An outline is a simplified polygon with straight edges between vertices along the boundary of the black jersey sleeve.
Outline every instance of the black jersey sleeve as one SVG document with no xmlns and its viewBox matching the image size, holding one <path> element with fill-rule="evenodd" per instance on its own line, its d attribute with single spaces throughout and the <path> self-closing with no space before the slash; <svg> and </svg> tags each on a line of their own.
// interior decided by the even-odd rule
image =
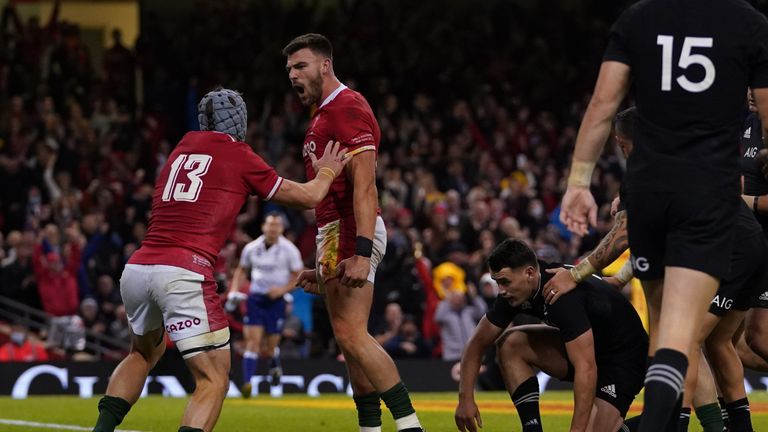
<svg viewBox="0 0 768 432">
<path fill-rule="evenodd" d="M 768 19 L 761 13 L 755 13 L 755 27 L 754 36 L 751 41 L 752 45 L 749 58 L 750 64 L 750 75 L 749 80 L 751 88 L 764 88 L 768 87 Z"/>
<path fill-rule="evenodd" d="M 486 314 L 486 317 L 490 323 L 500 328 L 506 328 L 514 319 L 519 312 L 519 308 L 512 307 L 507 300 L 501 296 L 497 296 L 493 306 Z"/>
<path fill-rule="evenodd" d="M 629 8 L 624 12 L 613 25 L 610 31 L 608 44 L 602 61 L 617 61 L 631 66 L 629 37 L 632 12 L 633 8 Z"/>
<path fill-rule="evenodd" d="M 559 329 L 562 340 L 566 343 L 575 339 L 592 328 L 586 307 L 586 294 L 581 290 L 575 289 L 563 296 L 556 302 L 548 307 L 546 319 Z"/>
</svg>

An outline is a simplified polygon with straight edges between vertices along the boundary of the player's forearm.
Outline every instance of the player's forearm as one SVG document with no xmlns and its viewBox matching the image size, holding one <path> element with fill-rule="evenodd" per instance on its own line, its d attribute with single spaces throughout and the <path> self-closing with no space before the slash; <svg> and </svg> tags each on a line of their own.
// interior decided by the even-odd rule
<svg viewBox="0 0 768 432">
<path fill-rule="evenodd" d="M 237 267 L 234 272 L 233 274 L 229 292 L 235 292 L 239 291 L 239 287 L 241 286 L 243 275 L 243 271 L 242 267 Z"/>
<path fill-rule="evenodd" d="M 616 214 L 612 228 L 609 232 L 600 242 L 596 248 L 587 258 L 595 269 L 599 271 L 603 269 L 619 258 L 628 247 L 627 220 L 626 211 L 621 211 Z"/>
<path fill-rule="evenodd" d="M 319 174 L 316 178 L 305 183 L 298 183 L 288 180 L 284 180 L 279 189 L 272 200 L 280 204 L 308 209 L 315 208 L 328 193 L 332 180 L 329 176 Z"/>
<path fill-rule="evenodd" d="M 601 100 L 595 95 L 590 102 L 579 129 L 574 150 L 573 161 L 593 162 L 597 161 L 610 134 L 612 118 L 615 112 L 615 108 L 611 111 L 611 104 Z"/>
<path fill-rule="evenodd" d="M 575 365 L 574 382 L 574 412 L 571 425 L 571 432 L 580 431 L 586 431 L 595 397 L 597 378 L 597 366 L 593 364 Z"/>
<path fill-rule="evenodd" d="M 474 389 L 480 370 L 482 359 L 482 355 L 486 347 L 482 347 L 477 339 L 473 337 L 464 348 L 460 364 L 459 399 L 474 399 Z"/>
<path fill-rule="evenodd" d="M 373 240 L 374 236 L 377 212 L 378 204 L 378 198 L 377 189 L 373 178 L 355 184 L 353 196 L 353 206 L 357 231 L 355 235 L 360 236 Z"/>
</svg>

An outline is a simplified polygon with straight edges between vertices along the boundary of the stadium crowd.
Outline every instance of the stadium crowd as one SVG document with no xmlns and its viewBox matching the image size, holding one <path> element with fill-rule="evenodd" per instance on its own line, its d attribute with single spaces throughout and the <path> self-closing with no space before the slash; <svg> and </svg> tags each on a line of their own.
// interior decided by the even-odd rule
<svg viewBox="0 0 768 432">
<path fill-rule="evenodd" d="M 558 204 L 564 190 L 567 165 L 610 22 L 624 4 L 607 7 L 566 6 L 556 11 L 499 0 L 484 3 L 384 2 L 342 1 L 336 7 L 310 2 L 200 2 L 175 24 L 187 30 L 178 33 L 151 10 L 143 11 L 141 34 L 133 46 L 116 32 L 101 64 L 94 64 L 77 25 L 57 19 L 58 3 L 49 21 L 20 22 L 12 1 L 3 9 L 0 33 L 0 247 L 0 294 L 57 317 L 77 316 L 87 330 L 128 341 L 128 329 L 117 280 L 128 257 L 140 244 L 147 228 L 155 175 L 184 131 L 197 129 L 196 101 L 218 83 L 241 90 L 250 110 L 246 141 L 286 178 L 302 179 L 301 143 L 309 115 L 299 104 L 284 74 L 280 48 L 295 35 L 311 30 L 323 32 L 335 43 L 335 67 L 343 82 L 367 95 L 383 131 L 377 173 L 381 212 L 388 229 L 387 255 L 378 270 L 371 330 L 394 356 L 457 359 L 456 346 L 461 347 L 495 294 L 493 282 L 486 275 L 486 259 L 497 242 L 510 236 L 528 241 L 542 260 L 571 263 L 593 247 L 612 225 L 608 207 L 618 193 L 624 161 L 610 145 L 593 177 L 593 191 L 601 209 L 599 229 L 582 239 L 572 237 L 558 221 Z M 243 245 L 258 236 L 263 215 L 277 209 L 285 214 L 286 234 L 299 248 L 306 265 L 314 267 L 315 227 L 312 212 L 280 208 L 253 198 L 244 209 L 216 266 L 220 284 L 227 286 Z M 303 323 L 309 337 L 305 343 L 301 326 L 293 325 L 286 337 L 296 355 L 329 356 L 337 355 L 323 302 L 314 302 L 311 322 Z M 424 29 L 425 16 L 439 25 Z M 461 16 L 462 28 L 449 26 Z"/>
</svg>

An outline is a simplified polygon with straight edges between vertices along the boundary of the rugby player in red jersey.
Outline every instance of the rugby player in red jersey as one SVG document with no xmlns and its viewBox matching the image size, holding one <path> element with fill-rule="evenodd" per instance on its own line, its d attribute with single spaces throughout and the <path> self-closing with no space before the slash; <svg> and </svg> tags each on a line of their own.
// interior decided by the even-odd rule
<svg viewBox="0 0 768 432">
<path fill-rule="evenodd" d="M 317 269 L 301 273 L 298 284 L 309 290 L 317 288 L 323 292 L 336 340 L 344 354 L 356 404 L 361 432 L 381 432 L 380 398 L 392 412 L 398 431 L 422 431 L 408 393 L 391 358 L 366 330 L 372 301 L 375 272 L 386 250 L 386 230 L 382 219 L 378 214 L 378 196 L 375 181 L 376 158 L 380 139 L 380 129 L 370 106 L 361 94 L 348 88 L 337 79 L 333 70 L 332 45 L 323 35 L 309 33 L 295 38 L 282 51 L 287 58 L 286 69 L 291 83 L 303 105 L 316 107 L 305 137 L 303 152 L 308 179 L 317 174 L 311 162 L 315 154 L 323 153 L 328 139 L 340 142 L 350 160 L 343 173 L 333 183 L 329 193 L 316 208 L 318 228 L 317 245 Z"/>
<path fill-rule="evenodd" d="M 315 207 L 328 192 L 332 182 L 345 165 L 344 151 L 336 142 L 325 145 L 319 160 L 312 155 L 313 180 L 302 184 L 283 179 L 244 142 L 247 120 L 246 104 L 237 92 L 218 88 L 204 96 L 198 106 L 201 130 L 187 133 L 172 152 L 157 177 L 148 232 L 141 246 L 130 258 L 121 276 L 121 292 L 133 335 L 131 352 L 113 371 L 105 396 L 99 401 L 99 417 L 94 431 L 113 431 L 140 396 L 147 376 L 165 350 L 164 333 L 176 344 L 195 380 L 195 389 L 186 408 L 179 431 L 211 431 L 217 421 L 229 384 L 228 374 L 230 369 L 229 330 L 213 276 L 213 263 L 233 228 L 236 218 L 248 196 L 254 195 L 283 204 L 308 208 Z"/>
</svg>

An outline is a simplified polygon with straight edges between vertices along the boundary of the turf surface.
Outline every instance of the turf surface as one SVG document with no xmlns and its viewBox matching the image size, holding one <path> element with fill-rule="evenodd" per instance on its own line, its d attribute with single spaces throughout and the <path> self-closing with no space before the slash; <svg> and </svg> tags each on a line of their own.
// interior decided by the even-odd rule
<svg viewBox="0 0 768 432">
<path fill-rule="evenodd" d="M 351 399 L 340 395 L 330 395 L 313 398 L 301 395 L 287 395 L 279 400 L 261 396 L 251 400 L 227 399 L 216 429 L 227 432 L 248 431 L 292 431 L 309 432 L 332 431 L 356 431 L 356 417 Z M 23 400 L 14 400 L 6 397 L 0 398 L 0 431 L 85 430 L 95 422 L 97 398 L 58 397 L 34 397 Z M 186 400 L 154 396 L 139 400 L 120 427 L 124 430 L 145 431 L 176 431 Z M 455 431 L 453 413 L 457 397 L 455 393 L 417 393 L 412 396 L 422 422 L 430 432 Z M 485 431 L 520 431 L 520 424 L 508 396 L 500 392 L 485 392 L 477 394 Z M 568 431 L 572 406 L 570 392 L 549 391 L 543 394 L 541 403 L 544 428 L 549 431 Z M 754 430 L 768 430 L 768 392 L 753 392 L 751 396 Z M 394 425 L 388 412 L 384 410 L 384 431 L 394 431 Z M 44 423 L 50 426 L 10 425 L 6 420 Z M 690 431 L 701 430 L 696 420 L 692 418 Z M 636 412 L 640 408 L 637 400 L 631 411 Z M 63 429 L 68 426 L 77 426 L 78 428 Z"/>
</svg>

